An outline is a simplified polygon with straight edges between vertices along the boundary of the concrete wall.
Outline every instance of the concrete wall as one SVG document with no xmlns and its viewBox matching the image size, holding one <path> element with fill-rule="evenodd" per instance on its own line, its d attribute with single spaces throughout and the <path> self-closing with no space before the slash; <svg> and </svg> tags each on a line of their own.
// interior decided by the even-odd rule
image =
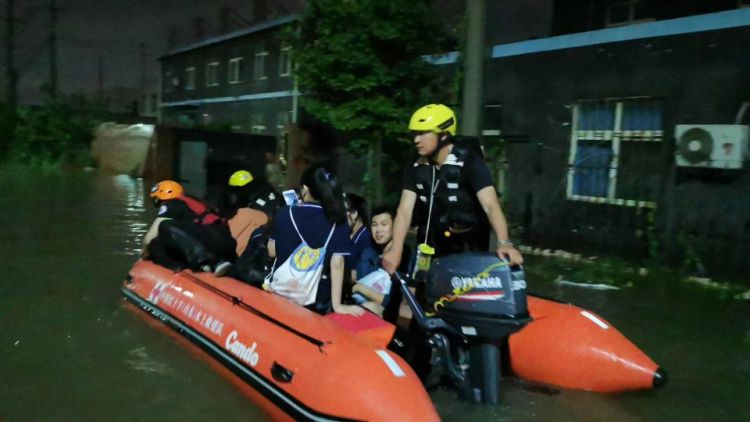
<svg viewBox="0 0 750 422">
<path fill-rule="evenodd" d="M 750 44 L 750 30 L 746 27 L 686 35 L 646 39 L 507 57 L 488 62 L 485 82 L 486 96 L 503 104 L 502 127 L 504 133 L 527 135 L 530 142 L 508 144 L 507 149 L 509 170 L 506 208 L 513 221 L 525 223 L 529 239 L 553 247 L 644 255 L 645 246 L 652 241 L 645 238 L 647 211 L 640 208 L 578 202 L 566 199 L 567 162 L 570 149 L 572 105 L 578 99 L 614 98 L 638 96 L 654 97 L 663 103 L 664 140 L 634 153 L 633 169 L 627 178 L 656 192 L 656 227 L 665 256 L 677 264 L 685 257 L 686 238 L 712 273 L 748 274 L 750 265 L 744 258 L 750 251 L 746 245 L 750 240 L 750 183 L 746 170 L 734 171 L 677 168 L 674 164 L 673 125 L 683 123 L 732 123 L 742 102 L 750 100 L 750 57 L 746 52 Z"/>
</svg>

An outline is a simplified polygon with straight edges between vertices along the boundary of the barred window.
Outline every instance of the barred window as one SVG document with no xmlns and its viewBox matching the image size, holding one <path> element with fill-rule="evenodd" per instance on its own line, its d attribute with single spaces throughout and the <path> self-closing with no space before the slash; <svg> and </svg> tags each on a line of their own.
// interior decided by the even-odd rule
<svg viewBox="0 0 750 422">
<path fill-rule="evenodd" d="M 567 185 L 567 195 L 568 199 L 633 206 L 651 206 L 655 204 L 660 165 L 659 146 L 663 136 L 662 123 L 662 107 L 659 101 L 648 98 L 584 100 L 576 103 L 573 108 L 573 123 Z"/>
<path fill-rule="evenodd" d="M 219 62 L 215 61 L 207 64 L 206 69 L 206 87 L 218 86 L 219 84 L 218 78 L 219 66 Z"/>
<path fill-rule="evenodd" d="M 185 69 L 185 81 L 184 86 L 186 90 L 191 90 L 195 89 L 195 67 L 189 67 Z"/>
<path fill-rule="evenodd" d="M 262 80 L 267 79 L 266 71 L 265 66 L 266 59 L 269 53 L 266 51 L 265 47 L 261 46 L 258 49 L 254 57 L 254 79 L 258 80 Z"/>
<path fill-rule="evenodd" d="M 228 73 L 228 77 L 229 83 L 234 84 L 242 82 L 243 67 L 244 59 L 241 57 L 236 57 L 229 60 Z"/>
<path fill-rule="evenodd" d="M 280 51 L 279 68 L 279 76 L 290 76 L 292 71 L 292 67 L 291 46 L 282 46 Z"/>
<path fill-rule="evenodd" d="M 250 132 L 253 134 L 266 134 L 266 127 L 264 115 L 261 113 L 251 113 Z"/>
</svg>

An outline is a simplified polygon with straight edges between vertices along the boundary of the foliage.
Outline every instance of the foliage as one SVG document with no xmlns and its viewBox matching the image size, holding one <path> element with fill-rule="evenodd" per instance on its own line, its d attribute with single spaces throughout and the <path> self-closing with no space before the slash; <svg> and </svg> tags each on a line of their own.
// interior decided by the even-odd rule
<svg viewBox="0 0 750 422">
<path fill-rule="evenodd" d="M 601 284 L 607 284 L 619 287 L 630 286 L 634 281 L 642 278 L 638 273 L 639 268 L 638 264 L 614 257 L 600 257 L 593 259 L 575 261 L 558 257 L 547 257 L 524 254 L 524 269 L 536 279 L 550 280 L 561 279 L 578 283 Z"/>
<path fill-rule="evenodd" d="M 678 283 L 686 283 L 699 289 L 710 289 L 718 296 L 726 298 L 745 299 L 743 292 L 747 291 L 747 280 L 743 278 L 715 278 L 688 276 L 681 269 L 667 267 L 665 263 L 655 262 L 645 267 L 640 263 L 611 256 L 602 256 L 585 260 L 574 261 L 554 256 L 548 257 L 524 254 L 524 267 L 527 277 L 527 282 L 534 286 L 532 291 L 538 292 L 539 283 L 557 280 L 565 280 L 583 284 L 607 284 L 621 288 L 638 287 L 644 285 L 658 285 L 663 286 L 671 292 Z"/>
<path fill-rule="evenodd" d="M 451 84 L 440 73 L 440 68 L 426 62 L 422 56 L 442 53 L 453 50 L 455 45 L 427 1 L 366 0 L 352 1 L 328 0 L 311 0 L 300 18 L 298 29 L 289 34 L 297 67 L 295 71 L 304 100 L 304 108 L 317 119 L 330 125 L 349 139 L 348 148 L 357 158 L 369 153 L 370 171 L 366 177 L 371 187 L 383 188 L 382 177 L 378 169 L 389 174 L 401 174 L 393 171 L 404 162 L 407 121 L 413 110 L 426 103 L 441 102 L 448 97 Z"/>
<path fill-rule="evenodd" d="M 695 246 L 698 242 L 697 236 L 693 234 L 689 234 L 683 231 L 678 233 L 677 242 L 683 252 L 683 259 L 681 265 L 681 271 L 688 274 L 706 275 L 706 271 L 705 267 Z"/>
<path fill-rule="evenodd" d="M 660 258 L 660 248 L 659 233 L 656 221 L 656 210 L 652 209 L 648 209 L 646 216 L 646 227 L 645 234 L 647 245 L 647 256 L 650 261 L 655 262 Z"/>
<path fill-rule="evenodd" d="M 3 101 L 0 105 L 0 157 L 4 157 L 8 153 L 13 137 L 12 135 L 14 132 L 17 119 L 16 110 Z"/>
<path fill-rule="evenodd" d="M 11 158 L 22 163 L 34 166 L 57 166 L 63 164 L 86 165 L 91 163 L 89 151 L 93 135 L 93 130 L 99 119 L 96 105 L 81 95 L 78 94 L 50 101 L 41 106 L 19 106 L 18 111 L 18 119 L 16 123 L 13 140 L 11 144 Z"/>
</svg>

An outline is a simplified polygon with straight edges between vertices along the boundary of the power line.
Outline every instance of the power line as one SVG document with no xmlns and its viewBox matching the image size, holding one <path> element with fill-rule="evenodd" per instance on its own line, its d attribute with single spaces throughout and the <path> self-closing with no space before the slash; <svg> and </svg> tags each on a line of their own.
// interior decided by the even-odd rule
<svg viewBox="0 0 750 422">
<path fill-rule="evenodd" d="M 6 63 L 7 91 L 7 102 L 10 107 L 14 109 L 17 104 L 18 92 L 17 88 L 18 82 L 18 74 L 16 69 L 14 60 L 15 56 L 15 21 L 14 16 L 15 4 L 15 0 L 6 0 L 6 9 L 7 13 L 6 28 Z"/>
<path fill-rule="evenodd" d="M 141 53 L 140 45 L 133 42 L 124 43 L 120 46 L 115 46 L 113 42 L 106 42 L 90 39 L 67 37 L 58 37 L 58 41 L 62 41 L 73 45 L 80 48 L 91 49 L 95 49 L 111 53 L 121 53 L 126 50 L 132 53 Z M 155 59 L 159 57 L 159 53 L 144 51 L 145 57 L 148 59 Z"/>
<path fill-rule="evenodd" d="M 57 55 L 57 43 L 56 39 L 57 13 L 56 0 L 49 0 L 50 25 L 49 38 L 49 46 L 50 84 L 50 94 L 53 99 L 57 97 L 58 82 Z"/>
</svg>

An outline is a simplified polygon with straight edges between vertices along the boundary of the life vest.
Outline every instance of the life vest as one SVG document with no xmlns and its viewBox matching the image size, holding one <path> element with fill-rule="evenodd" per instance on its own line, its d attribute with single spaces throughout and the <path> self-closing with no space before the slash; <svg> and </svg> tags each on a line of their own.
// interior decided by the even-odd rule
<svg viewBox="0 0 750 422">
<path fill-rule="evenodd" d="M 427 222 L 431 195 L 435 189 L 432 210 L 431 225 L 441 231 L 450 227 L 459 230 L 470 230 L 486 222 L 486 217 L 476 196 L 476 192 L 472 191 L 470 186 L 463 186 L 463 174 L 465 161 L 473 151 L 483 157 L 477 138 L 456 138 L 453 142 L 453 148 L 439 170 L 431 163 L 424 159 L 417 160 L 414 164 L 415 170 L 415 185 L 417 192 L 417 206 L 415 212 L 415 223 L 423 227 Z"/>
<path fill-rule="evenodd" d="M 194 222 L 205 225 L 209 225 L 217 223 L 224 223 L 223 219 L 209 210 L 207 206 L 202 202 L 194 198 L 187 195 L 183 195 L 177 198 L 187 205 L 196 215 Z"/>
</svg>

